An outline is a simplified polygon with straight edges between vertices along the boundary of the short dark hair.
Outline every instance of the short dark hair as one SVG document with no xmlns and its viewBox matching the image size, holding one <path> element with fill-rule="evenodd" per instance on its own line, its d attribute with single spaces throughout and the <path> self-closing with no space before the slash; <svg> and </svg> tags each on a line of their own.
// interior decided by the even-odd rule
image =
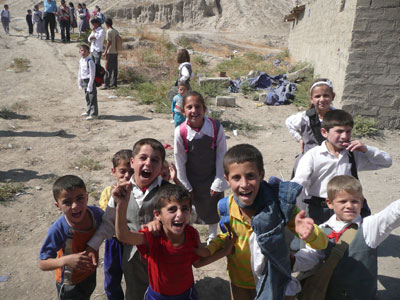
<svg viewBox="0 0 400 300">
<path fill-rule="evenodd" d="M 179 81 L 177 85 L 178 88 L 181 86 L 187 87 L 185 88 L 188 89 L 188 85 L 186 81 Z"/>
<path fill-rule="evenodd" d="M 91 22 L 90 20 L 91 24 L 96 24 L 100 25 L 101 23 L 99 19 L 97 18 L 93 18 L 92 20 L 91 18 Z"/>
<path fill-rule="evenodd" d="M 112 27 L 113 23 L 112 19 L 108 17 L 108 18 L 105 19 L 105 24 L 106 24 Z"/>
<path fill-rule="evenodd" d="M 130 160 L 133 155 L 133 151 L 129 149 L 124 149 L 115 153 L 112 158 L 113 168 L 115 168 L 119 166 L 122 161 L 130 161 Z"/>
<path fill-rule="evenodd" d="M 188 49 L 179 49 L 177 55 L 177 62 L 179 63 L 190 62 L 190 56 L 188 51 L 186 50 Z"/>
<path fill-rule="evenodd" d="M 161 186 L 158 190 L 155 196 L 155 201 L 154 210 L 160 213 L 163 206 L 164 208 L 168 203 L 172 201 L 176 201 L 181 204 L 187 201 L 189 202 L 189 206 L 191 209 L 192 203 L 192 199 L 188 190 L 183 187 L 179 185 L 171 184 L 168 184 Z"/>
<path fill-rule="evenodd" d="M 343 110 L 337 109 L 335 110 L 331 110 L 325 114 L 321 127 L 325 129 L 328 133 L 330 129 L 336 126 L 348 126 L 352 127 L 354 126 L 354 122 L 352 116 L 347 112 Z"/>
<path fill-rule="evenodd" d="M 86 44 L 80 44 L 79 47 L 82 48 L 83 48 L 90 52 L 90 47 Z"/>
<path fill-rule="evenodd" d="M 69 2 L 69 6 L 73 8 L 74 6 L 73 2 Z"/>
<path fill-rule="evenodd" d="M 188 98 L 192 96 L 197 97 L 202 104 L 205 110 L 207 109 L 207 107 L 203 96 L 199 92 L 195 91 L 191 91 L 191 92 L 186 93 L 184 97 L 183 98 L 182 102 L 183 108 L 184 109 L 187 99 Z"/>
<path fill-rule="evenodd" d="M 255 147 L 249 144 L 239 144 L 230 148 L 225 154 L 223 158 L 223 163 L 224 173 L 227 177 L 229 174 L 229 166 L 234 163 L 239 163 L 237 164 L 248 162 L 254 162 L 259 172 L 260 173 L 264 172 L 264 168 L 263 159 L 261 152 Z"/>
<path fill-rule="evenodd" d="M 84 182 L 80 177 L 73 175 L 65 175 L 58 178 L 53 185 L 53 195 L 56 202 L 58 201 L 59 194 L 63 191 L 69 191 L 74 190 L 78 188 L 83 188 L 86 192 L 86 187 Z"/>
<path fill-rule="evenodd" d="M 32 13 L 32 11 L 33 10 L 29 9 L 28 8 L 27 13 Z"/>
<path fill-rule="evenodd" d="M 162 159 L 162 164 L 165 160 L 166 153 L 164 147 L 158 140 L 151 138 L 145 138 L 136 142 L 133 147 L 133 156 L 136 156 L 139 152 L 142 147 L 142 146 L 147 145 L 151 146 L 152 148 L 160 154 Z"/>
</svg>

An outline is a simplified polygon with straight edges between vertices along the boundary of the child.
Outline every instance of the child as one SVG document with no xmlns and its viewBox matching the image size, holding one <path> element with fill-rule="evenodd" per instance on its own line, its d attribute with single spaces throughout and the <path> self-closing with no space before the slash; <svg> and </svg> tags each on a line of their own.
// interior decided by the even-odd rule
<svg viewBox="0 0 400 300">
<path fill-rule="evenodd" d="M 173 116 L 175 127 L 179 126 L 180 124 L 184 122 L 186 118 L 185 117 L 183 113 L 183 109 L 182 100 L 187 91 L 187 86 L 186 82 L 179 82 L 178 87 L 178 93 L 173 99 L 171 106 L 171 110 L 173 114 Z"/>
<path fill-rule="evenodd" d="M 52 224 L 40 251 L 40 269 L 44 271 L 56 270 L 56 283 L 59 299 L 89 299 L 96 286 L 96 267 L 88 256 L 85 250 L 87 241 L 91 238 L 101 220 L 103 213 L 102 209 L 92 206 L 87 206 L 88 196 L 84 182 L 79 177 L 72 175 L 66 175 L 57 179 L 53 186 L 53 193 L 55 200 L 55 205 L 63 214 L 56 222 Z"/>
<path fill-rule="evenodd" d="M 32 10 L 28 9 L 27 11 L 26 20 L 28 27 L 28 29 L 29 35 L 33 35 L 33 29 L 32 14 Z"/>
<path fill-rule="evenodd" d="M 374 170 L 391 167 L 392 161 L 391 157 L 386 153 L 376 148 L 364 145 L 358 140 L 351 141 L 351 134 L 354 122 L 350 114 L 342 110 L 332 110 L 326 113 L 322 125 L 321 134 L 326 140 L 321 145 L 314 148 L 305 153 L 299 163 L 295 176 L 292 180 L 304 186 L 303 192 L 298 199 L 298 206 L 304 206 L 304 203 L 308 204 L 308 214 L 314 220 L 316 224 L 320 224 L 328 220 L 332 213 L 328 208 L 325 203 L 327 183 L 335 176 L 340 175 L 352 175 L 357 178 L 357 172 L 365 170 Z M 368 215 L 369 207 L 365 204 L 363 216 Z"/>
<path fill-rule="evenodd" d="M 251 267 L 249 238 L 253 232 L 257 235 L 257 242 L 267 260 L 262 276 L 257 285 L 257 299 L 283 299 L 286 286 L 291 278 L 290 270 L 289 251 L 285 241 L 285 223 L 292 231 L 294 227 L 294 217 L 299 211 L 295 206 L 296 197 L 302 187 L 292 182 L 282 182 L 278 189 L 263 181 L 264 175 L 263 159 L 261 153 L 253 146 L 246 144 L 239 144 L 229 149 L 223 159 L 225 177 L 234 194 L 219 201 L 218 207 L 221 217 L 221 222 L 227 229 L 238 237 L 234 245 L 234 253 L 228 256 L 228 273 L 230 280 L 232 299 L 239 300 L 254 299 L 256 295 L 256 287 Z M 300 237 L 312 243 L 314 247 L 321 249 L 325 248 L 327 241 L 326 235 L 315 226 L 311 219 L 303 218 L 304 212 L 296 216 L 296 231 L 300 233 Z M 224 245 L 226 238 L 230 235 L 220 233 L 217 239 L 213 240 L 207 248 L 213 253 Z"/>
<path fill-rule="evenodd" d="M 309 110 L 301 112 L 291 116 L 286 119 L 286 125 L 292 135 L 300 144 L 301 154 L 296 157 L 296 161 L 293 170 L 293 175 L 294 175 L 299 161 L 303 154 L 313 147 L 320 145 L 325 138 L 322 136 L 320 131 L 321 127 L 321 123 L 326 113 L 334 108 L 331 105 L 335 97 L 332 84 L 328 79 L 322 78 L 318 78 L 312 82 L 309 89 L 311 106 Z"/>
<path fill-rule="evenodd" d="M 159 141 L 149 138 L 145 138 L 136 142 L 133 148 L 133 156 L 131 159 L 131 166 L 134 170 L 134 174 L 130 180 L 132 187 L 127 215 L 129 229 L 137 232 L 141 226 L 153 220 L 154 200 L 154 196 L 159 187 L 168 183 L 162 180 L 160 176 L 162 165 L 165 159 L 165 150 L 163 146 Z M 134 299 L 142 299 L 148 286 L 147 271 L 147 267 L 142 261 L 136 247 L 137 246 L 125 245 L 123 251 L 123 271 L 126 284 L 125 299 L 129 300 Z M 103 219 L 103 223 L 93 237 L 88 243 L 88 251 L 90 256 L 95 260 L 92 254 L 94 250 L 99 248 L 104 239 L 111 238 L 115 233 L 115 203 L 113 198 L 111 198 L 106 209 Z"/>
<path fill-rule="evenodd" d="M 312 281 L 319 278 L 326 283 L 326 287 L 321 290 L 320 299 L 376 299 L 377 287 L 377 248 L 389 235 L 392 230 L 400 226 L 400 199 L 394 202 L 377 214 L 362 218 L 360 214 L 364 199 L 360 182 L 352 176 L 342 175 L 331 179 L 328 184 L 326 204 L 334 211 L 334 215 L 330 217 L 328 221 L 319 226 L 328 234 L 329 244 L 326 250 L 318 251 L 307 248 L 303 249 L 296 253 L 295 258 L 294 271 L 308 271 L 321 262 L 328 260 L 332 262 L 330 255 L 338 247 L 344 247 L 339 245 L 343 238 L 348 246 L 342 249 L 342 257 L 336 261 L 337 265 L 332 267 L 323 264 L 311 280 L 311 287 L 313 291 L 320 287 L 317 281 Z M 303 290 L 303 299 L 309 299 L 308 278 Z M 328 277 L 324 274 L 320 273 L 324 267 L 334 271 L 332 275 Z"/>
<path fill-rule="evenodd" d="M 121 281 L 123 273 L 122 266 L 122 257 L 123 245 L 115 236 L 105 241 L 104 266 L 104 273 L 105 277 L 104 282 L 104 288 L 108 299 L 124 299 L 124 294 L 121 285 Z M 129 181 L 133 173 L 130 163 L 130 160 L 132 156 L 132 150 L 124 149 L 115 153 L 112 159 L 113 167 L 111 171 L 113 175 L 117 180 L 118 185 Z M 113 186 L 108 186 L 103 191 L 100 197 L 99 203 L 101 208 L 105 211 L 111 196 L 111 190 Z"/>
<path fill-rule="evenodd" d="M 79 63 L 78 78 L 78 85 L 80 89 L 85 88 L 85 96 L 87 105 L 86 110 L 81 116 L 86 116 L 86 120 L 93 120 L 98 118 L 97 90 L 94 82 L 95 76 L 95 72 L 96 68 L 94 63 L 90 56 L 89 47 L 83 43 L 80 47 L 80 51 L 81 58 Z"/>
<path fill-rule="evenodd" d="M 40 38 L 42 39 L 42 34 L 46 33 L 45 32 L 43 20 L 42 16 L 42 12 L 39 9 L 39 5 L 35 5 L 34 7 L 33 14 L 33 24 L 36 24 L 36 31 L 38 39 L 40 34 Z"/>
<path fill-rule="evenodd" d="M 162 225 L 162 230 L 158 236 L 153 236 L 147 227 L 139 232 L 132 232 L 127 225 L 126 216 L 131 184 L 117 186 L 113 193 L 113 197 L 118 203 L 117 207 L 116 226 L 117 237 L 125 243 L 138 246 L 138 250 L 148 263 L 149 285 L 145 296 L 145 300 L 166 299 L 197 299 L 197 294 L 194 285 L 192 266 L 198 267 L 199 255 L 209 256 L 209 251 L 205 249 L 200 250 L 201 246 L 199 235 L 196 229 L 189 225 L 191 202 L 191 196 L 185 188 L 178 185 L 167 185 L 160 188 L 155 197 L 154 213 L 155 217 Z M 221 250 L 223 256 L 227 255 L 232 250 L 232 242 Z M 201 250 L 206 250 L 204 255 Z"/>
<path fill-rule="evenodd" d="M 190 57 L 189 52 L 185 49 L 179 49 L 177 55 L 177 62 L 180 64 L 178 69 L 179 73 L 175 86 L 176 86 L 181 82 L 185 82 L 187 85 L 187 90 L 191 91 L 190 82 L 191 77 L 193 77 L 192 66 L 190 62 Z"/>
<path fill-rule="evenodd" d="M 68 44 L 70 41 L 70 29 L 72 20 L 72 16 L 70 8 L 66 4 L 65 0 L 61 0 L 61 5 L 58 7 L 57 12 L 57 19 L 58 17 L 61 33 L 61 38 L 63 43 L 67 42 Z"/>
<path fill-rule="evenodd" d="M 224 131 L 222 125 L 218 122 L 204 116 L 206 109 L 205 101 L 200 93 L 196 92 L 190 92 L 184 96 L 183 101 L 184 114 L 188 120 L 176 128 L 174 135 L 174 154 L 178 174 L 178 178 L 187 189 L 192 193 L 195 207 L 200 221 L 209 224 L 209 233 L 208 242 L 216 237 L 218 225 L 217 201 L 223 197 L 223 192 L 227 187 L 223 175 L 222 160 L 226 150 L 226 141 Z"/>
<path fill-rule="evenodd" d="M 8 35 L 9 33 L 9 24 L 11 20 L 9 9 L 9 7 L 6 3 L 4 6 L 4 10 L 3 8 L 0 13 L 2 25 L 4 29 L 6 34 Z"/>
<path fill-rule="evenodd" d="M 92 26 L 92 31 L 88 38 L 88 42 L 90 43 L 90 50 L 92 58 L 94 61 L 96 65 L 101 65 L 101 59 L 103 48 L 104 41 L 105 37 L 105 33 L 101 26 L 100 22 L 97 18 L 93 18 L 90 22 Z"/>
<path fill-rule="evenodd" d="M 71 14 L 72 19 L 71 22 L 72 33 L 74 33 L 74 29 L 78 27 L 76 16 L 76 12 L 73 2 L 69 2 L 69 6 Z"/>
</svg>

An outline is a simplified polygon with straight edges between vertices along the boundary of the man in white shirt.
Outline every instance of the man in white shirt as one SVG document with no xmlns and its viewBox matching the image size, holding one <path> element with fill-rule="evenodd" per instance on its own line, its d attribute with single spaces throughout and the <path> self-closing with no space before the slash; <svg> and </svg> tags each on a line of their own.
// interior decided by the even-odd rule
<svg viewBox="0 0 400 300">
<path fill-rule="evenodd" d="M 89 43 L 91 44 L 90 49 L 91 55 L 96 65 L 100 65 L 100 61 L 102 54 L 104 41 L 105 37 L 105 33 L 103 29 L 101 27 L 100 21 L 96 18 L 95 18 L 91 20 L 92 27 L 92 31 L 88 38 Z"/>
</svg>

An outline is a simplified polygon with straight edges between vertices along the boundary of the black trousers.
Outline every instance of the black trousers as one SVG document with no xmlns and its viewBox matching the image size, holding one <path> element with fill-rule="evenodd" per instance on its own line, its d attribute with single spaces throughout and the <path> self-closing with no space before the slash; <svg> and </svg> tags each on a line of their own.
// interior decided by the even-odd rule
<svg viewBox="0 0 400 300">
<path fill-rule="evenodd" d="M 54 40 L 54 36 L 55 36 L 54 32 L 55 30 L 55 26 L 56 22 L 54 13 L 44 13 L 44 23 L 46 35 L 46 39 L 49 39 L 49 32 L 48 28 L 50 24 L 50 28 L 51 38 L 53 42 Z"/>
</svg>

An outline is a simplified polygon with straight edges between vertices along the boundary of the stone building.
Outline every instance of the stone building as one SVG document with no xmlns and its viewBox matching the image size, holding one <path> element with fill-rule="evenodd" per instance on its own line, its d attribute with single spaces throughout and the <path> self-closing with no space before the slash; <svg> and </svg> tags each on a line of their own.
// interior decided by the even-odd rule
<svg viewBox="0 0 400 300">
<path fill-rule="evenodd" d="M 314 67 L 314 75 L 322 77 L 326 77 L 332 80 L 337 96 L 334 105 L 342 108 L 354 114 L 375 118 L 380 127 L 400 129 L 400 0 L 303 0 L 297 1 L 297 5 L 285 19 L 292 24 L 289 36 L 288 47 L 292 57 L 296 61 L 303 61 L 311 63 Z"/>
</svg>

